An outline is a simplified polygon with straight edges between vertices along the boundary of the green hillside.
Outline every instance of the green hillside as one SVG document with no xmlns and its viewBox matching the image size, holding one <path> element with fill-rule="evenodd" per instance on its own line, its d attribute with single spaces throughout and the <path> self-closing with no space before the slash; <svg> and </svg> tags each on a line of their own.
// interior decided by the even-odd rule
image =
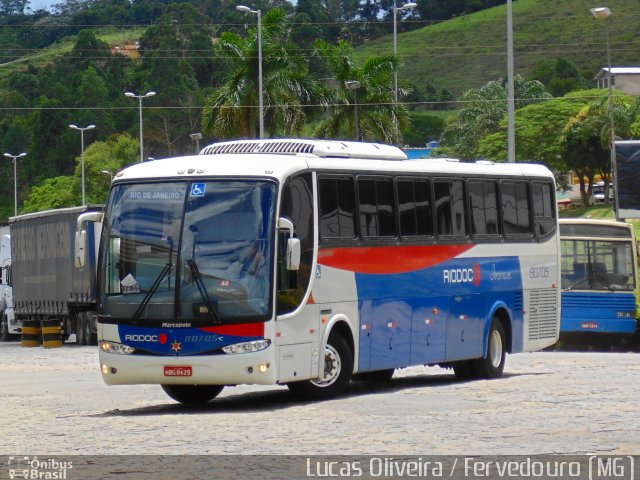
<svg viewBox="0 0 640 480">
<path fill-rule="evenodd" d="M 0 78 L 5 77 L 15 71 L 23 71 L 28 64 L 38 68 L 50 62 L 55 58 L 71 51 L 76 40 L 75 36 L 70 36 L 60 41 L 49 47 L 41 49 L 36 53 L 23 56 L 15 60 L 2 64 L 0 70 Z M 113 46 L 137 42 L 143 34 L 146 28 L 140 27 L 121 28 L 117 29 L 102 27 L 98 27 L 93 30 L 97 38 Z"/>
<path fill-rule="evenodd" d="M 469 89 L 479 87 L 491 80 L 506 77 L 507 57 L 506 5 L 503 5 L 398 35 L 398 50 L 405 64 L 400 73 L 401 77 L 422 88 L 429 82 L 438 89 L 447 88 L 456 96 Z M 605 24 L 591 16 L 588 9 L 601 4 L 591 0 L 518 0 L 513 3 L 514 46 L 515 72 L 529 79 L 533 68 L 542 60 L 564 58 L 573 62 L 582 70 L 587 78 L 592 78 L 602 66 L 606 66 Z M 609 0 L 602 3 L 610 8 L 612 66 L 640 66 L 640 12 L 637 1 L 621 0 Z M 389 36 L 372 41 L 357 49 L 357 61 L 363 61 L 368 55 L 392 52 L 392 36 Z"/>
</svg>

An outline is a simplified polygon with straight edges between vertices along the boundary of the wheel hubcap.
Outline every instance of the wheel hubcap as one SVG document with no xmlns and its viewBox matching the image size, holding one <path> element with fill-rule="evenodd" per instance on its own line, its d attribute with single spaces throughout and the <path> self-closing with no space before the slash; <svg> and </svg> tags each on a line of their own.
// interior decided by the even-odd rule
<svg viewBox="0 0 640 480">
<path fill-rule="evenodd" d="M 310 381 L 311 383 L 319 387 L 327 387 L 333 384 L 338 379 L 341 369 L 341 361 L 338 353 L 332 345 L 327 345 L 325 352 L 324 363 L 324 370 L 323 374 L 319 379 Z"/>
<path fill-rule="evenodd" d="M 494 330 L 491 335 L 490 344 L 490 357 L 491 365 L 496 368 L 500 366 L 502 359 L 503 350 L 502 341 L 500 333 L 496 330 Z"/>
</svg>

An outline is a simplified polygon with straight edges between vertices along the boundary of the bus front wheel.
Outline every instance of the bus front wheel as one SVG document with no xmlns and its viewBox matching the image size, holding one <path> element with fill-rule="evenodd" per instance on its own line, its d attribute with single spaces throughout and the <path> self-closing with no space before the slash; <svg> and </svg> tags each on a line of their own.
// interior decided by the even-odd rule
<svg viewBox="0 0 640 480">
<path fill-rule="evenodd" d="M 224 385 L 171 385 L 165 384 L 160 386 L 169 397 L 178 402 L 184 404 L 204 404 L 215 398 L 223 389 Z"/>
<path fill-rule="evenodd" d="M 354 360 L 352 351 L 348 343 L 342 336 L 332 333 L 329 337 L 325 350 L 324 359 L 324 368 L 322 376 L 316 379 L 304 381 L 287 383 L 287 385 L 294 394 L 303 398 L 312 399 L 323 399 L 335 397 L 345 391 L 352 377 Z"/>
<path fill-rule="evenodd" d="M 487 353 L 485 357 L 474 361 L 474 370 L 476 378 L 480 378 L 489 379 L 501 377 L 504 369 L 507 349 L 505 331 L 501 321 L 498 317 L 494 317 L 491 324 L 488 340 Z"/>
</svg>

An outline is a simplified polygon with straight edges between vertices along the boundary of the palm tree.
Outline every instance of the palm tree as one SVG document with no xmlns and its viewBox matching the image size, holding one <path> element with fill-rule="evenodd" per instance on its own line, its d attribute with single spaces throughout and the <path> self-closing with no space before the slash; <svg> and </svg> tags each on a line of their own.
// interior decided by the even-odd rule
<svg viewBox="0 0 640 480">
<path fill-rule="evenodd" d="M 263 17 L 262 41 L 263 51 L 263 70 L 264 120 L 266 136 L 295 135 L 301 131 L 306 117 L 304 107 L 313 102 L 326 103 L 317 83 L 309 74 L 307 61 L 303 56 L 293 53 L 288 38 L 289 31 L 284 10 L 274 8 Z M 259 124 L 258 59 L 258 46 L 257 27 L 249 30 L 247 38 L 227 31 L 221 35 L 217 47 L 218 54 L 228 59 L 230 70 L 229 80 L 206 100 L 202 121 L 203 129 L 217 138 L 257 137 Z"/>
<path fill-rule="evenodd" d="M 500 81 L 491 81 L 482 87 L 465 92 L 461 99 L 462 107 L 456 117 L 448 123 L 443 134 L 443 143 L 447 146 L 443 150 L 446 154 L 459 157 L 463 159 L 474 159 L 479 157 L 479 142 L 484 137 L 499 130 L 500 122 L 507 113 L 507 83 Z M 533 103 L 541 102 L 553 98 L 544 89 L 544 85 L 538 81 L 527 81 L 519 75 L 514 76 L 514 89 L 517 109 Z"/>
<path fill-rule="evenodd" d="M 332 93 L 332 108 L 328 117 L 324 119 L 316 130 L 315 135 L 320 138 L 343 138 L 347 136 L 355 139 L 359 129 L 361 139 L 381 141 L 398 144 L 402 141 L 400 131 L 408 125 L 409 115 L 405 105 L 394 105 L 393 84 L 393 72 L 398 66 L 398 59 L 392 55 L 375 56 L 368 59 L 362 67 L 357 67 L 353 61 L 352 48 L 346 41 L 340 41 L 336 46 L 319 39 L 316 43 L 316 54 L 325 61 L 336 85 Z M 399 88 L 399 94 L 405 96 L 408 92 L 407 88 Z M 358 125 L 356 125 L 356 110 L 357 106 Z M 396 120 L 400 128 L 396 130 Z"/>
</svg>

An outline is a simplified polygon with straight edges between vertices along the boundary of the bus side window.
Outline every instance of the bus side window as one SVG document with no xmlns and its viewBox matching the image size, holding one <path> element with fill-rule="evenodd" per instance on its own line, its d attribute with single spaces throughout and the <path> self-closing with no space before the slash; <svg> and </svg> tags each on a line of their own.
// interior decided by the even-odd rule
<svg viewBox="0 0 640 480">
<path fill-rule="evenodd" d="M 310 282 L 314 246 L 313 205 L 312 173 L 304 173 L 288 180 L 283 188 L 280 212 L 280 216 L 291 220 L 295 228 L 295 236 L 301 241 L 301 249 L 300 268 L 296 271 L 288 270 L 286 263 L 286 251 L 289 232 L 280 231 L 278 235 L 277 296 L 277 314 L 280 315 L 292 312 L 298 307 L 304 298 Z"/>
<path fill-rule="evenodd" d="M 506 236 L 531 236 L 532 230 L 527 190 L 528 186 L 528 182 L 507 180 L 501 182 L 500 187 L 501 200 L 503 219 L 503 228 Z"/>
<path fill-rule="evenodd" d="M 532 182 L 531 187 L 533 200 L 534 222 L 535 234 L 539 237 L 544 237 L 553 233 L 556 229 L 556 217 L 554 207 L 553 190 L 550 183 Z"/>
</svg>

